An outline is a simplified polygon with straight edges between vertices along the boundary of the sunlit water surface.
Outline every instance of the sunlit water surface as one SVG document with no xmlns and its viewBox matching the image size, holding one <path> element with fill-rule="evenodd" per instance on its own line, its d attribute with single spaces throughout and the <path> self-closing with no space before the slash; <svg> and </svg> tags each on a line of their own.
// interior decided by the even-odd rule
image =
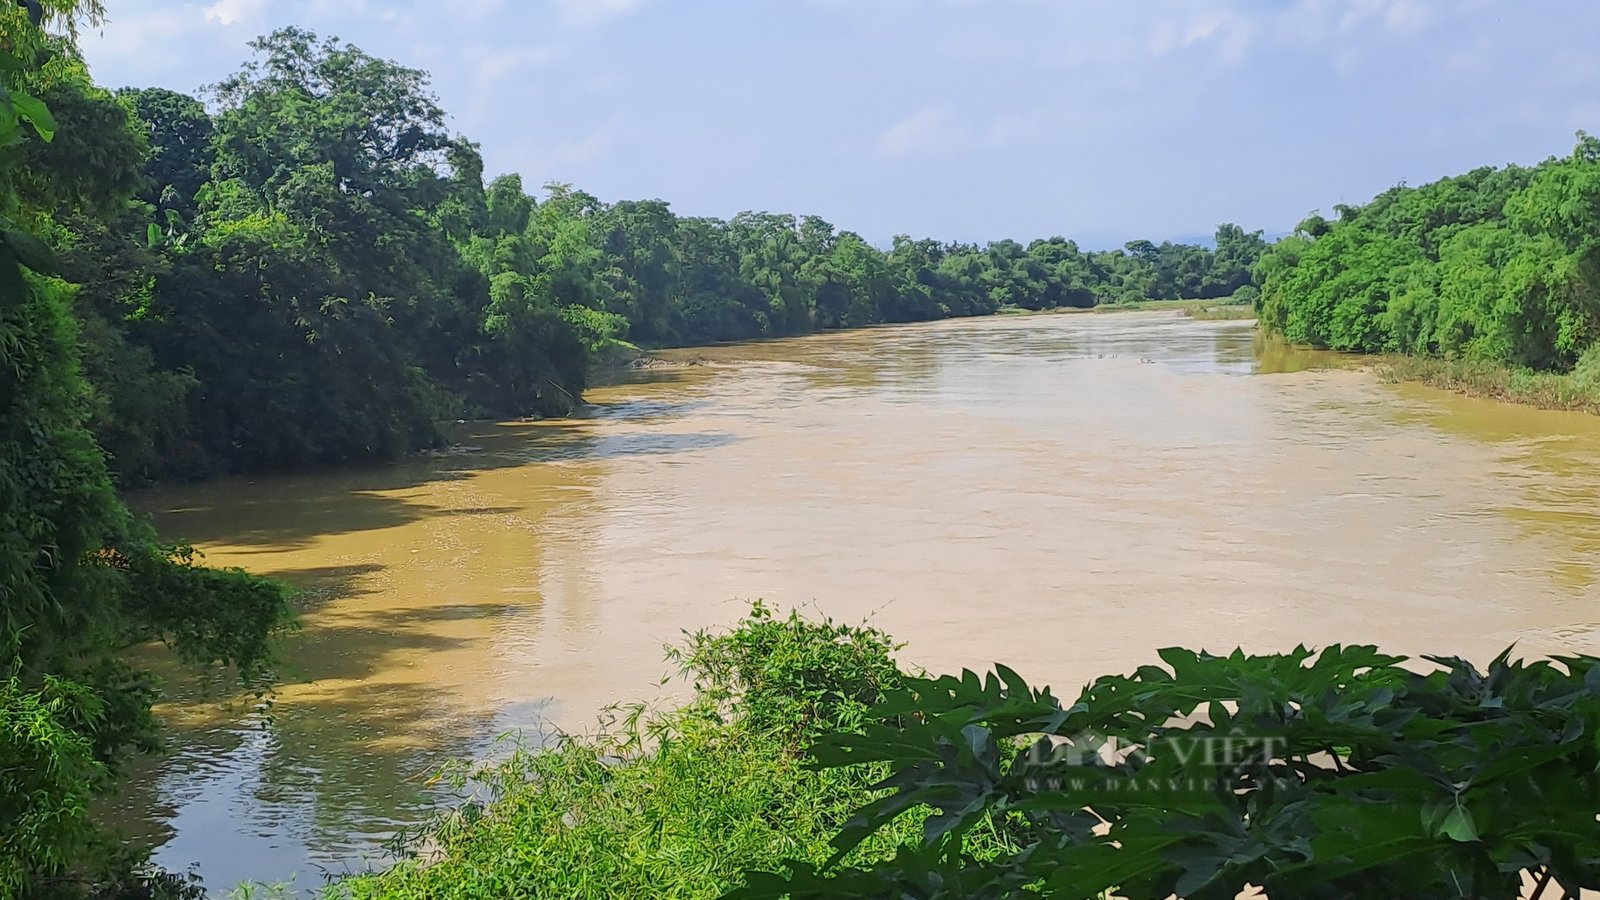
<svg viewBox="0 0 1600 900">
<path fill-rule="evenodd" d="M 1261 341 L 1246 322 L 1202 322 L 1158 313 L 994 318 L 879 329 L 667 354 L 687 366 L 656 369 L 588 394 L 595 407 L 581 420 L 468 427 L 452 451 L 389 467 L 210 482 L 140 496 L 166 536 L 194 541 L 211 561 L 285 578 L 306 590 L 303 630 L 287 648 L 289 674 L 269 717 L 190 696 L 163 708 L 176 730 L 173 752 L 142 771 L 118 803 L 167 868 L 198 866 L 212 888 L 295 877 L 300 887 L 383 860 L 379 844 L 439 801 L 426 776 L 446 760 L 484 754 L 505 731 L 588 728 L 607 703 L 673 697 L 660 650 L 686 629 L 733 622 L 754 597 L 882 626 L 907 643 L 902 659 L 938 671 L 1003 662 L 1065 694 L 1097 674 L 1130 670 L 1167 645 L 1269 651 L 1334 642 L 1376 643 L 1393 652 L 1463 654 L 1483 661 L 1514 641 L 1522 653 L 1600 652 L 1600 418 L 1545 412 L 1380 383 L 1367 373 Z"/>
</svg>

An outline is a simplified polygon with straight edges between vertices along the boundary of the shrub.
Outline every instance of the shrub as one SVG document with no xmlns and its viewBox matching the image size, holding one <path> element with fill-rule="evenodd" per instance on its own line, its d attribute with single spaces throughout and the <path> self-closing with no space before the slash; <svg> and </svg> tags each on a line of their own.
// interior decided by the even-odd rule
<svg viewBox="0 0 1600 900">
<path fill-rule="evenodd" d="M 415 855 L 385 874 L 347 880 L 331 890 L 347 897 L 716 897 L 738 884 L 745 869 L 776 866 L 785 859 L 823 860 L 830 854 L 829 839 L 870 796 L 869 785 L 879 774 L 870 769 L 819 771 L 808 766 L 803 753 L 816 734 L 855 730 L 900 678 L 887 636 L 874 629 L 773 614 L 761 604 L 728 632 L 698 632 L 669 653 L 696 687 L 692 702 L 667 714 L 635 709 L 597 738 L 562 737 L 548 747 L 516 750 L 509 759 L 469 773 L 487 799 L 452 811 L 408 842 Z M 910 834 L 891 829 L 856 852 L 867 860 Z"/>
<path fill-rule="evenodd" d="M 796 861 L 782 874 L 754 874 L 740 897 L 1096 897 L 1110 891 L 1129 897 L 1231 898 L 1251 884 L 1275 898 L 1459 897 L 1511 900 L 1536 881 L 1547 899 L 1600 887 L 1600 743 L 1600 659 L 1577 656 L 1523 664 L 1499 656 L 1483 673 L 1460 659 L 1428 657 L 1433 670 L 1421 675 L 1372 647 L 1339 647 L 1260 657 L 1162 651 L 1165 667 L 1145 666 L 1129 677 L 1101 677 L 1068 707 L 1003 668 L 985 678 L 908 679 L 876 712 L 886 723 L 819 741 L 813 753 L 828 766 L 887 765 L 890 794 L 864 807 L 834 841 L 839 854 L 931 809 L 919 840 L 905 843 L 892 861 L 819 869 L 809 860 Z M 1014 826 L 1015 852 L 973 853 L 970 835 L 1000 816 Z"/>
<path fill-rule="evenodd" d="M 693 682 L 698 706 L 755 733 L 774 733 L 791 742 L 804 742 L 818 734 L 859 730 L 871 708 L 902 679 L 891 655 L 896 648 L 886 634 L 875 629 L 808 620 L 794 610 L 785 618 L 777 618 L 759 601 L 736 627 L 724 632 L 701 631 L 688 636 L 685 646 L 668 648 L 668 655 Z"/>
</svg>

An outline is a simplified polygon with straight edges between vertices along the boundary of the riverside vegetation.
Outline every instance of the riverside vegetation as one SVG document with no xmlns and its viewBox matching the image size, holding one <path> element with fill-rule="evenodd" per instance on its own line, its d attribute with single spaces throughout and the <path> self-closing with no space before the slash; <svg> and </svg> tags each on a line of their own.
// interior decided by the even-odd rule
<svg viewBox="0 0 1600 900">
<path fill-rule="evenodd" d="M 409 844 L 423 853 L 384 874 L 347 880 L 326 890 L 335 897 L 617 897 L 843 898 L 1166 897 L 1230 900 L 1250 884 L 1275 897 L 1452 897 L 1512 900 L 1530 886 L 1550 900 L 1600 885 L 1600 833 L 1593 816 L 1600 794 L 1600 659 L 1576 657 L 1522 664 L 1502 655 L 1481 672 L 1462 659 L 1429 658 L 1425 675 L 1368 646 L 1253 657 L 1168 650 L 1132 675 L 1099 678 L 1068 705 L 1007 669 L 934 678 L 898 671 L 887 636 L 873 629 L 774 615 L 759 605 L 725 634 L 696 634 L 675 655 L 697 688 L 694 700 L 673 713 L 627 716 L 620 728 L 599 739 L 570 739 L 475 772 L 492 800 L 455 810 Z"/>
<path fill-rule="evenodd" d="M 1294 340 L 1343 350 L 1407 354 L 1506 375 L 1507 392 L 1548 391 L 1557 404 L 1591 404 L 1600 324 L 1600 143 L 1584 136 L 1573 155 L 1529 168 L 1486 169 L 1310 219 L 1269 251 L 1260 234 L 1224 224 L 1213 247 L 1137 241 L 1118 251 L 1087 251 L 1062 238 L 978 246 L 898 237 L 886 251 L 816 218 L 746 212 L 728 221 L 677 216 L 661 201 L 607 203 L 563 184 L 532 198 L 515 175 L 486 182 L 475 146 L 448 131 L 422 73 L 293 28 L 260 39 L 255 59 L 200 100 L 157 88 L 110 92 L 93 84 L 73 44 L 73 23 L 101 16 L 98 0 L 29 0 L 0 7 L 0 668 L 0 894 L 45 897 L 194 896 L 197 886 L 149 868 L 96 825 L 90 804 L 132 753 L 155 748 L 157 682 L 126 651 L 156 642 L 257 692 L 271 683 L 270 639 L 292 623 L 285 589 L 241 572 L 205 568 L 189 547 L 163 545 L 120 504 L 114 485 L 399 455 L 437 442 L 439 423 L 458 417 L 565 413 L 580 399 L 591 356 L 610 347 L 708 342 L 985 313 L 1187 298 L 1252 298 L 1264 325 Z M 1009 674 L 934 681 L 897 672 L 881 633 L 758 613 L 729 634 L 695 636 L 680 659 L 701 690 L 684 710 L 628 718 L 607 738 L 524 752 L 483 774 L 498 802 L 462 809 L 429 832 L 425 856 L 331 890 L 363 896 L 502 896 L 508 889 L 596 896 L 626 893 L 869 896 L 1089 896 L 1113 886 L 1142 895 L 1225 896 L 1248 881 L 1290 896 L 1509 896 L 1527 878 L 1546 896 L 1596 886 L 1595 735 L 1600 670 L 1587 657 L 1523 665 L 1497 659 L 1484 674 L 1454 659 L 1421 676 L 1366 647 L 1226 660 L 1170 651 L 1166 667 L 1100 681 L 1068 708 Z M 1210 791 L 1140 792 L 1176 764 L 1155 742 L 1233 735 L 1278 747 L 1206 774 Z M 1095 734 L 1111 757 L 1079 791 L 1055 745 Z"/>
<path fill-rule="evenodd" d="M 184 880 L 144 869 L 139 858 L 97 827 L 89 811 L 93 797 L 110 783 L 131 751 L 154 749 L 157 735 L 151 708 L 158 686 L 152 674 L 128 661 L 127 649 L 158 641 L 195 666 L 223 669 L 245 686 L 261 688 L 269 677 L 268 639 L 288 621 L 285 591 L 244 573 L 199 567 L 190 548 L 163 545 L 119 503 L 104 457 L 89 429 L 88 390 L 80 374 L 72 287 L 52 274 L 60 270 L 50 248 L 40 238 L 63 208 L 108 210 L 116 205 L 119 173 L 89 158 L 28 159 L 59 134 L 52 109 L 39 98 L 75 78 L 76 64 L 53 49 L 35 25 L 47 9 L 12 5 L 0 13 L 0 728 L 0 896 L 139 896 L 193 892 Z M 97 14 L 96 5 L 59 0 L 47 8 L 55 15 Z"/>
<path fill-rule="evenodd" d="M 352 879 L 330 888 L 331 895 L 354 897 L 653 896 L 716 897 L 739 882 L 746 866 L 778 867 L 787 859 L 825 860 L 833 851 L 829 841 L 871 795 L 882 767 L 819 769 L 807 764 L 807 750 L 825 734 L 857 732 L 879 715 L 873 709 L 904 677 L 894 664 L 889 636 L 873 629 L 778 615 L 758 604 L 744 620 L 727 632 L 694 634 L 670 655 L 696 688 L 693 700 L 677 710 L 658 712 L 634 708 L 601 737 L 561 739 L 554 747 L 517 751 L 506 761 L 462 775 L 489 789 L 490 801 L 465 805 L 405 843 L 422 853 L 381 875 Z M 863 843 L 849 858 L 864 861 L 889 859 L 896 844 L 913 838 L 921 817 L 913 815 Z M 980 828 L 970 844 L 979 855 L 1007 847 L 1001 830 Z"/>
<path fill-rule="evenodd" d="M 1333 221 L 1314 214 L 1264 256 L 1255 268 L 1260 322 L 1293 342 L 1342 351 L 1410 356 L 1389 366 L 1389 375 L 1548 407 L 1595 410 L 1600 404 L 1600 140 L 1581 133 L 1572 154 L 1529 167 L 1484 168 L 1419 187 L 1396 186 L 1364 206 L 1338 206 Z"/>
<path fill-rule="evenodd" d="M 898 236 L 886 251 L 817 217 L 746 211 L 728 220 L 678 216 L 661 200 L 606 202 L 568 185 L 550 184 L 537 200 L 514 173 L 487 182 L 476 145 L 449 131 L 423 73 L 297 29 L 283 29 L 254 42 L 255 58 L 199 99 L 160 89 L 104 90 L 92 84 L 68 44 L 53 45 L 58 73 L 32 87 L 63 127 L 53 142 L 23 133 L 16 151 L 24 198 L 50 214 L 36 224 L 61 257 L 60 275 L 73 284 L 90 426 L 123 484 L 403 455 L 439 443 L 441 422 L 470 418 L 566 414 L 580 401 L 592 357 L 636 345 L 655 347 L 802 334 L 818 330 L 1152 298 L 1222 298 L 1247 285 L 1266 241 L 1231 224 L 1218 227 L 1215 248 L 1137 240 L 1124 250 L 1090 252 L 1063 238 L 973 245 Z M 26 193 L 46 185 L 60 185 L 60 197 Z"/>
</svg>

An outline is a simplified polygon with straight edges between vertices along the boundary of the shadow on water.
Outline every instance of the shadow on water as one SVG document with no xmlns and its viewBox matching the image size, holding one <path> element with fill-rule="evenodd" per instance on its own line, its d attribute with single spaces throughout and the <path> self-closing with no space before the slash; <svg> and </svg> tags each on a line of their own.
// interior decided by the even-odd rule
<svg viewBox="0 0 1600 900">
<path fill-rule="evenodd" d="M 708 432 L 685 433 L 636 431 L 620 434 L 585 434 L 578 440 L 555 442 L 541 442 L 527 446 L 496 450 L 495 454 L 504 464 L 518 466 L 541 462 L 556 462 L 613 459 L 634 456 L 648 456 L 698 451 L 731 445 L 736 442 L 735 436 L 726 433 Z"/>
<path fill-rule="evenodd" d="M 481 702 L 463 703 L 449 685 L 474 676 L 453 670 L 461 652 L 482 644 L 498 621 L 524 612 L 505 602 L 449 602 L 400 608 L 363 603 L 387 567 L 354 565 L 282 569 L 265 573 L 301 586 L 314 603 L 301 629 L 281 647 L 286 664 L 275 705 L 249 712 L 249 699 L 211 697 L 179 668 L 163 664 L 175 689 L 158 712 L 173 725 L 167 753 L 138 760 L 107 809 L 135 845 L 159 848 L 156 863 L 178 871 L 202 861 L 208 888 L 223 892 L 246 880 L 274 882 L 297 873 L 296 889 L 312 890 L 324 877 L 384 866 L 393 860 L 380 847 L 395 832 L 412 826 L 460 799 L 432 777 L 446 760 L 480 758 L 505 728 L 505 711 Z"/>
<path fill-rule="evenodd" d="M 285 652 L 294 662 L 295 670 L 285 671 L 286 682 L 359 682 L 393 669 L 396 663 L 423 658 L 417 654 L 436 653 L 473 646 L 481 638 L 476 635 L 458 636 L 446 633 L 448 624 L 508 617 L 521 613 L 521 607 L 505 603 L 467 604 L 457 603 L 416 608 L 340 610 L 335 621 L 328 621 L 329 616 L 315 617 L 302 632 L 287 640 Z M 366 701 L 385 702 L 381 690 L 366 697 Z"/>
<path fill-rule="evenodd" d="M 370 563 L 364 564 L 337 565 L 256 571 L 255 574 L 283 581 L 296 587 L 301 605 L 308 606 L 333 598 L 350 598 L 375 593 L 374 589 L 362 586 L 366 577 L 382 572 L 387 567 Z"/>
<path fill-rule="evenodd" d="M 577 420 L 598 419 L 620 419 L 641 422 L 655 422 L 679 418 L 706 408 L 710 405 L 705 399 L 681 400 L 642 399 L 612 403 L 591 403 L 576 411 L 572 417 Z"/>
<path fill-rule="evenodd" d="M 391 835 L 456 802 L 457 796 L 433 780 L 442 760 L 477 757 L 488 748 L 481 735 L 494 732 L 493 716 L 481 712 L 440 716 L 437 694 L 427 684 L 391 685 L 376 693 L 347 693 L 319 700 L 314 706 L 291 706 L 229 728 L 190 733 L 169 755 L 149 760 L 149 776 L 132 778 L 114 802 L 125 809 L 144 809 L 154 815 L 124 829 L 132 842 L 161 848 L 156 862 L 176 871 L 203 862 L 206 884 L 217 896 L 244 881 L 275 882 L 293 876 L 298 890 L 313 889 L 325 874 L 339 875 L 384 866 L 392 859 L 380 845 Z M 392 740 L 392 720 L 429 721 L 427 730 L 412 730 L 403 741 Z"/>
<path fill-rule="evenodd" d="M 1251 352 L 1254 364 L 1253 371 L 1257 374 L 1289 374 L 1316 369 L 1335 368 L 1356 364 L 1360 358 L 1331 351 L 1319 350 L 1289 343 L 1280 336 L 1256 328 L 1251 339 Z"/>
<path fill-rule="evenodd" d="M 201 546 L 260 546 L 272 552 L 299 549 L 325 537 L 392 528 L 425 518 L 484 516 L 516 512 L 510 507 L 447 507 L 416 498 L 422 487 L 439 482 L 468 480 L 483 472 L 544 462 L 599 461 L 634 456 L 691 452 L 730 445 L 737 440 L 732 434 L 713 432 L 679 433 L 651 430 L 599 434 L 584 418 L 532 423 L 475 424 L 454 446 L 427 456 L 390 465 L 254 478 L 230 478 L 208 483 L 142 491 L 129 498 L 132 506 L 151 515 L 158 532 L 166 539 L 188 541 Z M 690 412 L 695 402 L 619 404 L 590 417 L 651 424 Z"/>
<path fill-rule="evenodd" d="M 736 437 L 715 431 L 673 431 L 671 423 L 694 404 L 640 402 L 599 409 L 599 419 L 471 425 L 449 450 L 392 465 L 224 481 L 149 492 L 137 499 L 164 535 L 213 549 L 219 563 L 240 564 L 298 587 L 303 627 L 282 645 L 283 675 L 271 710 L 252 713 L 247 697 L 226 707 L 174 667 L 163 715 L 173 723 L 171 754 L 143 762 L 116 803 L 134 842 L 158 848 L 157 863 L 179 870 L 202 858 L 207 885 L 223 891 L 246 879 L 274 881 L 298 870 L 303 890 L 320 865 L 382 865 L 386 858 L 373 849 L 389 834 L 420 821 L 447 796 L 427 777 L 444 760 L 479 757 L 505 729 L 537 725 L 545 702 L 524 686 L 514 705 L 500 697 L 500 664 L 485 650 L 504 640 L 535 640 L 544 614 L 534 574 L 543 555 L 560 551 L 548 536 L 547 515 L 578 516 L 606 460 L 655 457 L 729 446 Z M 527 592 L 508 595 L 503 580 L 528 572 Z M 471 484 L 485 472 L 525 469 L 493 483 Z M 498 562 L 491 570 L 469 565 L 479 550 Z M 389 531 L 433 520 L 424 530 Z"/>
</svg>

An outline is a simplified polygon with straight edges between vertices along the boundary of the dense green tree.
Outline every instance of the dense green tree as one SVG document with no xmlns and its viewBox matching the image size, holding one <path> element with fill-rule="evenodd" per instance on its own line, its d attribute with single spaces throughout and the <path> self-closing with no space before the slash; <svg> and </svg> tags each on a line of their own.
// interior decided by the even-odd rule
<svg viewBox="0 0 1600 900">
<path fill-rule="evenodd" d="M 1261 231 L 1249 232 L 1234 224 L 1226 223 L 1218 226 L 1214 239 L 1215 249 L 1211 263 L 1202 277 L 1201 296 L 1208 298 L 1232 296 L 1240 289 L 1251 284 L 1253 268 L 1269 248 Z"/>
<path fill-rule="evenodd" d="M 1242 287 L 1261 240 L 1231 225 L 1218 229 L 1218 248 L 1135 241 L 1126 251 L 1086 252 L 1065 239 L 968 245 L 899 237 L 885 250 L 816 217 L 746 211 L 728 220 L 678 217 L 663 200 L 608 202 L 568 185 L 551 184 L 534 198 L 514 173 L 486 183 L 478 147 L 450 130 L 423 73 L 301 29 L 286 28 L 253 42 L 254 56 L 201 100 L 163 89 L 124 89 L 114 97 L 58 64 L 40 92 L 67 127 L 60 141 L 24 145 L 30 159 L 12 175 L 19 198 L 54 213 L 44 224 L 73 285 L 92 430 L 124 483 L 401 455 L 437 442 L 440 422 L 462 417 L 564 414 L 578 404 L 592 359 L 626 342 L 663 346 L 800 334 L 814 330 L 987 314 L 1004 307 L 1042 309 L 1175 297 L 1215 297 Z"/>
<path fill-rule="evenodd" d="M 671 323 L 672 291 L 678 272 L 679 259 L 674 240 L 676 220 L 665 201 L 620 202 L 604 210 L 598 220 L 600 248 L 613 263 L 606 271 L 610 280 L 607 310 L 624 320 L 617 329 L 625 329 L 630 340 L 658 346 L 672 341 Z"/>
<path fill-rule="evenodd" d="M 874 300 L 890 294 L 894 288 L 885 256 L 851 231 L 829 239 L 808 262 L 805 276 L 814 286 L 814 298 L 817 326 L 823 328 L 840 328 L 857 327 L 879 321 Z"/>
<path fill-rule="evenodd" d="M 1364 206 L 1341 206 L 1335 222 L 1313 215 L 1291 237 L 1279 242 L 1255 267 L 1263 323 L 1295 341 L 1342 350 L 1383 351 L 1484 361 L 1537 370 L 1568 371 L 1600 337 L 1600 156 L 1600 142 L 1582 134 L 1572 155 L 1533 167 L 1484 168 L 1416 188 L 1399 185 Z"/>
<path fill-rule="evenodd" d="M 134 188 L 138 142 L 120 105 L 90 84 L 68 41 L 47 39 L 21 6 L 0 10 L 0 109 L 0 383 L 0 895 L 71 896 L 97 891 L 148 895 L 164 884 L 137 871 L 138 861 L 97 828 L 89 804 L 131 750 L 153 748 L 155 679 L 125 658 L 133 646 L 160 641 L 194 664 L 227 666 L 251 682 L 266 677 L 268 637 L 283 623 L 287 607 L 280 587 L 239 573 L 201 568 L 188 548 L 162 546 L 120 505 L 101 451 L 88 428 L 94 398 L 79 369 L 78 326 L 71 305 L 77 288 L 57 277 L 58 264 L 38 235 L 91 216 L 113 216 Z M 98 14 L 95 5 L 57 2 L 34 10 L 64 17 Z"/>
<path fill-rule="evenodd" d="M 133 115 L 149 146 L 149 155 L 144 166 L 144 183 L 137 196 L 161 213 L 159 223 L 175 235 L 180 228 L 193 221 L 197 211 L 197 195 L 206 183 L 215 160 L 214 123 L 198 99 L 161 88 L 123 89 L 116 95 Z M 175 221 L 164 214 L 169 211 L 178 217 Z"/>
</svg>

